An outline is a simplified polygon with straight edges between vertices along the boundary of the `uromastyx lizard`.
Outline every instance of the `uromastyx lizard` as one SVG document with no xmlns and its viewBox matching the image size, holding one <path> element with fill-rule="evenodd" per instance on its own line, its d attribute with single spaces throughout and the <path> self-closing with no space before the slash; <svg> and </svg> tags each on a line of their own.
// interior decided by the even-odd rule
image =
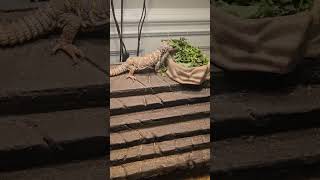
<svg viewBox="0 0 320 180">
<path fill-rule="evenodd" d="M 122 64 L 110 69 L 110 76 L 116 76 L 126 72 L 129 71 L 127 78 L 129 78 L 133 80 L 136 80 L 134 74 L 136 71 L 140 71 L 148 68 L 152 68 L 154 67 L 156 72 L 158 72 L 160 68 L 164 63 L 168 56 L 171 52 L 175 51 L 175 49 L 169 44 L 167 40 L 163 41 L 162 42 L 160 48 L 144 56 L 138 57 L 129 57 L 126 62 L 122 63 Z"/>
</svg>

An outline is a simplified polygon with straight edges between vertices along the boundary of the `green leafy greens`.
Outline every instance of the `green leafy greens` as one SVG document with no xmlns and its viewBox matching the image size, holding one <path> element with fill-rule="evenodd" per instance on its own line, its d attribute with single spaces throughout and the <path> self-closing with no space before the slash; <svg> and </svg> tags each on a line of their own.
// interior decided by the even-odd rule
<svg viewBox="0 0 320 180">
<path fill-rule="evenodd" d="M 175 54 L 174 55 L 174 59 L 176 63 L 182 64 L 187 67 L 196 67 L 208 64 L 209 62 L 209 60 L 207 56 L 203 54 L 199 48 L 197 47 L 192 46 L 187 40 L 186 38 L 182 38 L 178 39 L 170 39 L 169 42 L 170 45 L 177 50 Z"/>
<path fill-rule="evenodd" d="M 304 11 L 309 10 L 312 6 L 314 0 L 216 0 L 216 6 L 231 14 L 242 17 L 243 18 L 252 19 L 268 17 L 283 16 L 295 14 Z"/>
</svg>

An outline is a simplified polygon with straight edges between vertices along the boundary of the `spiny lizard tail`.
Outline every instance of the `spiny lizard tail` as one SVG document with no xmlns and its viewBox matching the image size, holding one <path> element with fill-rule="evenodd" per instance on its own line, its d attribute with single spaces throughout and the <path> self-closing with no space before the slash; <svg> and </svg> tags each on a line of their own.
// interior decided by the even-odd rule
<svg viewBox="0 0 320 180">
<path fill-rule="evenodd" d="M 122 63 L 122 64 L 111 69 L 110 70 L 110 77 L 119 75 L 129 71 L 129 76 L 128 74 L 127 78 L 135 79 L 134 74 L 135 71 L 140 71 L 145 69 L 155 67 L 156 72 L 164 62 L 169 53 L 175 49 L 173 47 L 169 45 L 168 41 L 163 41 L 160 47 L 156 50 L 151 53 L 141 57 L 132 57 L 128 58 L 126 62 Z"/>
<path fill-rule="evenodd" d="M 0 47 L 12 46 L 17 44 L 21 44 L 28 41 L 52 32 L 58 29 L 62 29 L 62 34 L 57 44 L 53 49 L 54 53 L 59 50 L 63 50 L 74 59 L 78 56 L 80 57 L 84 55 L 77 47 L 72 44 L 76 34 L 80 31 L 86 32 L 94 30 L 97 26 L 107 25 L 109 19 L 108 8 L 108 0 L 51 0 L 46 7 L 38 9 L 36 12 L 30 15 L 19 19 L 5 26 L 0 23 Z"/>
</svg>

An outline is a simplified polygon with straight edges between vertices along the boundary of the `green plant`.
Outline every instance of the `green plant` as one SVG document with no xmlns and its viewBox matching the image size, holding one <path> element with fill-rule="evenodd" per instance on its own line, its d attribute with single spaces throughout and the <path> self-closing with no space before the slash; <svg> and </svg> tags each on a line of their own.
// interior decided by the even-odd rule
<svg viewBox="0 0 320 180">
<path fill-rule="evenodd" d="M 199 48 L 197 47 L 192 46 L 187 40 L 186 38 L 181 38 L 179 39 L 170 39 L 169 41 L 170 45 L 176 49 L 177 50 L 175 54 L 174 55 L 174 59 L 176 63 L 182 64 L 187 67 L 196 67 L 208 64 L 209 62 L 209 60 L 207 56 L 203 54 Z"/>
<path fill-rule="evenodd" d="M 223 9 L 229 13 L 245 18 L 261 18 L 268 17 L 283 16 L 295 14 L 299 12 L 309 10 L 312 6 L 314 0 L 216 0 L 216 6 Z"/>
</svg>

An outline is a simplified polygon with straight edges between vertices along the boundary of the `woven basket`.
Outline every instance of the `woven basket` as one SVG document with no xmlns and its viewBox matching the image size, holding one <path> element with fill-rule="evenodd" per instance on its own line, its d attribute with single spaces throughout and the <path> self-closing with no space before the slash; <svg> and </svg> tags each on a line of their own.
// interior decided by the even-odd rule
<svg viewBox="0 0 320 180">
<path fill-rule="evenodd" d="M 312 10 L 312 15 L 313 21 L 311 26 L 310 29 L 307 41 L 306 51 L 305 53 L 305 57 L 310 58 L 320 58 L 320 0 L 314 0 L 314 6 Z"/>
<path fill-rule="evenodd" d="M 232 15 L 221 10 L 213 5 L 211 9 L 213 33 L 213 41 L 212 43 L 214 56 L 213 63 L 217 66 L 227 70 L 240 71 L 257 71 L 283 74 L 292 70 L 300 60 L 302 60 L 305 53 L 306 41 L 308 34 L 308 30 L 312 23 L 312 15 L 311 11 L 298 13 L 294 15 L 256 19 L 243 19 Z"/>
<path fill-rule="evenodd" d="M 197 67 L 193 67 L 189 68 L 175 62 L 172 55 L 169 55 L 167 61 L 167 69 L 166 73 L 170 78 L 179 83 L 182 84 L 200 85 L 205 81 L 210 79 L 210 62 L 209 64 Z"/>
</svg>

